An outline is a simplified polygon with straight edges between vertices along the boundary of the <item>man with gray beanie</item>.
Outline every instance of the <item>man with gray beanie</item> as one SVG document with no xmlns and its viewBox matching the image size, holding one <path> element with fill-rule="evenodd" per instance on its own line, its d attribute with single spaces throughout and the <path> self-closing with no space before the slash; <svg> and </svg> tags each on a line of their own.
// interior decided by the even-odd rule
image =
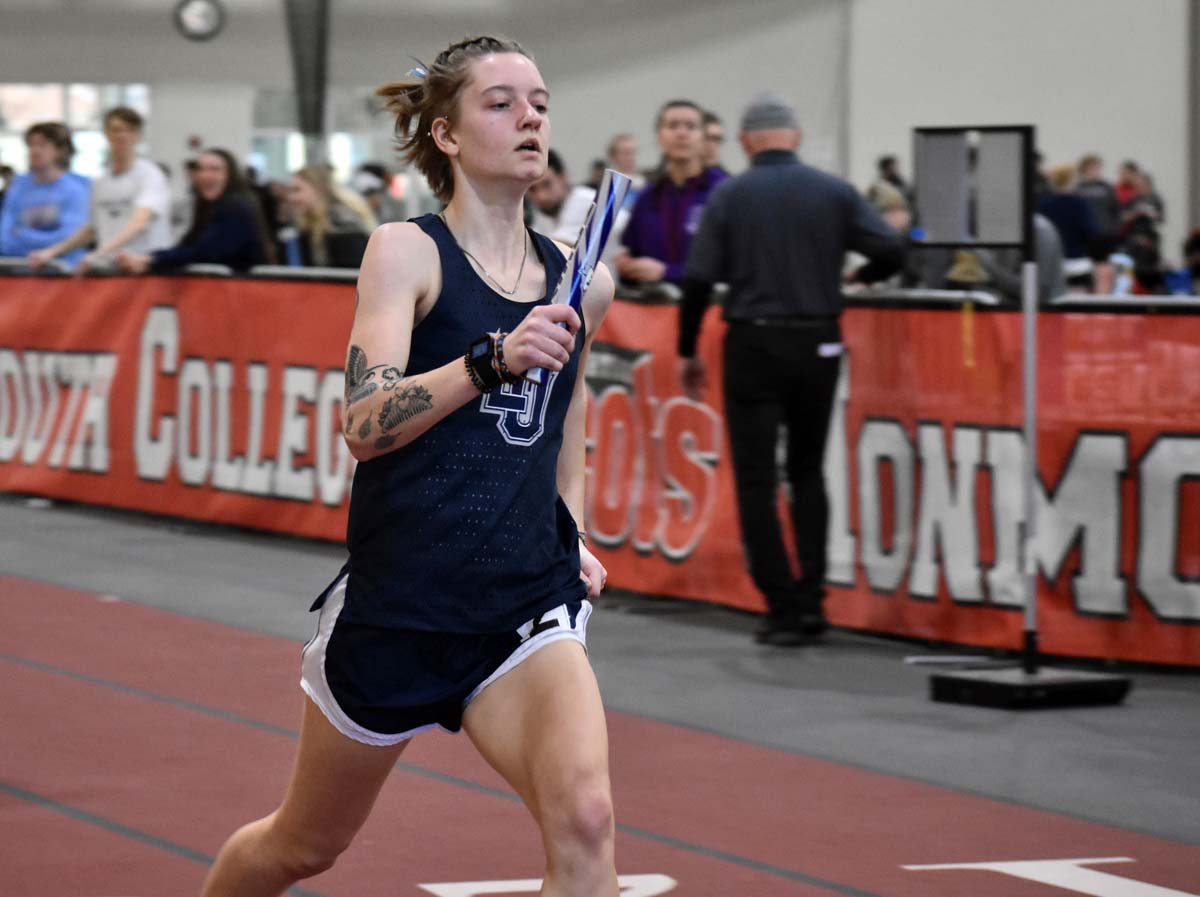
<svg viewBox="0 0 1200 897">
<path fill-rule="evenodd" d="M 755 638 L 764 644 L 796 646 L 827 628 L 823 609 L 828 505 L 822 469 L 825 444 L 842 351 L 839 317 L 842 310 L 841 277 L 845 253 L 851 249 L 870 259 L 855 275 L 862 281 L 884 279 L 903 263 L 903 243 L 848 183 L 801 163 L 796 153 L 802 137 L 792 108 L 776 95 L 760 94 L 744 109 L 739 139 L 752 165 L 748 171 L 718 186 L 706 205 L 685 265 L 678 348 L 683 387 L 694 398 L 705 385 L 706 371 L 695 347 L 714 282 L 729 283 L 723 316 L 729 325 L 724 344 L 724 396 L 743 542 L 751 575 L 768 604 L 769 616 Z M 787 426 L 787 472 L 791 487 L 791 514 L 801 572 L 799 580 L 792 573 L 777 513 L 776 445 L 779 424 Z"/>
</svg>

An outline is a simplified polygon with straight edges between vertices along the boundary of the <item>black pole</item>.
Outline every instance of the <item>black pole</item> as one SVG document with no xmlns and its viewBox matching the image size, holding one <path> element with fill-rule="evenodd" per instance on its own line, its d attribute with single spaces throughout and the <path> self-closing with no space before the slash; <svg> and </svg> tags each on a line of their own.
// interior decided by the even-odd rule
<svg viewBox="0 0 1200 897">
<path fill-rule="evenodd" d="M 305 139 L 306 162 L 310 164 L 324 161 L 325 112 L 330 4 L 328 0 L 284 0 L 289 42 L 293 67 L 293 81 L 296 95 L 300 130 Z"/>
</svg>

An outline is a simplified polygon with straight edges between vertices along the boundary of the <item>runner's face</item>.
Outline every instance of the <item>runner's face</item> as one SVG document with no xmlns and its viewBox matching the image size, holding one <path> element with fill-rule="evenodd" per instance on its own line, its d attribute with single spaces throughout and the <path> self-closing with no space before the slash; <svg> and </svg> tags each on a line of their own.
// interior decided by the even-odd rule
<svg viewBox="0 0 1200 897">
<path fill-rule="evenodd" d="M 548 115 L 549 94 L 534 63 L 524 55 L 503 52 L 475 60 L 471 67 L 470 77 L 460 96 L 454 121 L 449 130 L 461 169 L 469 175 L 516 180 L 527 186 L 544 176 L 550 141 L 550 127 Z"/>
</svg>

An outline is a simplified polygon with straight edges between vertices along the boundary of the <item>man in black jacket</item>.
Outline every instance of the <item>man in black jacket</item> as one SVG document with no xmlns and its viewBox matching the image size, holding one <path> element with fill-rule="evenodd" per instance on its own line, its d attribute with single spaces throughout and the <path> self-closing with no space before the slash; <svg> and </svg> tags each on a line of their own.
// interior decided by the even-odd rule
<svg viewBox="0 0 1200 897">
<path fill-rule="evenodd" d="M 823 609 L 828 504 L 821 465 L 842 352 L 839 318 L 843 305 L 841 288 L 844 254 L 851 249 L 871 260 L 854 275 L 864 282 L 888 277 L 903 263 L 903 243 L 850 184 L 801 163 L 796 153 L 801 137 L 793 111 L 782 99 L 764 94 L 752 101 L 742 116 L 740 141 L 752 164 L 747 172 L 720 185 L 709 200 L 687 260 L 680 320 L 679 349 L 683 387 L 694 397 L 705 384 L 705 368 L 694 350 L 713 282 L 730 285 L 723 316 L 730 323 L 724 346 L 724 395 L 743 541 L 752 577 L 768 603 L 769 617 L 756 638 L 767 645 L 795 645 L 826 628 Z M 779 424 L 787 425 L 787 471 L 792 490 L 791 511 L 801 572 L 799 580 L 792 575 L 776 510 L 776 449 Z"/>
</svg>

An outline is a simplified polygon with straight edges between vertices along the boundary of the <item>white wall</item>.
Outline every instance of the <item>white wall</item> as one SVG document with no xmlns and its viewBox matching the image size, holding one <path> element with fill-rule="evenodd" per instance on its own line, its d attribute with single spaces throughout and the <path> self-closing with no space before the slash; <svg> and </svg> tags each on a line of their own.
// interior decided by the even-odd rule
<svg viewBox="0 0 1200 897">
<path fill-rule="evenodd" d="M 1110 178 L 1122 159 L 1134 158 L 1151 172 L 1167 205 L 1164 254 L 1177 261 L 1187 223 L 1187 0 L 1002 0 L 854 0 L 850 89 L 851 177 L 860 187 L 872 180 L 876 156 L 894 152 L 911 172 L 912 128 L 924 125 L 994 124 L 1034 124 L 1047 165 L 1073 161 L 1086 152 L 1100 152 Z"/>
<path fill-rule="evenodd" d="M 1187 0 L 753 0 L 618 0 L 514 4 L 518 13 L 431 14 L 396 0 L 394 14 L 340 0 L 333 5 L 330 77 L 332 86 L 367 88 L 403 74 L 411 65 L 410 54 L 428 56 L 464 34 L 498 30 L 519 38 L 535 53 L 553 94 L 554 140 L 575 172 L 582 174 L 613 132 L 631 129 L 640 140 L 643 165 L 655 160 L 651 119 L 663 99 L 688 96 L 722 114 L 731 135 L 745 100 L 758 89 L 770 87 L 796 103 L 807 137 L 801 153 L 811 162 L 842 171 L 842 139 L 848 131 L 848 172 L 861 187 L 871 179 L 875 156 L 894 151 L 908 164 L 913 126 L 997 122 L 1034 123 L 1048 161 L 1072 160 L 1085 151 L 1100 151 L 1112 169 L 1121 158 L 1136 157 L 1152 172 L 1168 205 L 1167 251 L 1175 256 L 1186 225 Z M 247 95 L 259 87 L 287 88 L 292 78 L 282 10 L 231 0 L 228 30 L 208 44 L 188 43 L 172 29 L 169 2 L 157 9 L 131 1 L 124 12 L 112 12 L 115 0 L 104 9 L 78 2 L 70 12 L 0 12 L 0 81 L 149 82 L 154 88 L 150 134 L 154 153 L 175 164 L 181 139 L 194 132 L 246 154 Z M 744 163 L 734 142 L 726 145 L 725 165 L 737 171 Z M 850 65 L 842 61 L 845 27 L 850 29 Z"/>
<path fill-rule="evenodd" d="M 401 76 L 412 64 L 411 55 L 427 58 L 464 34 L 495 29 L 518 39 L 536 58 L 551 93 L 552 141 L 574 173 L 583 175 L 614 133 L 632 131 L 640 143 L 640 164 L 653 165 L 658 155 L 653 136 L 653 120 L 660 105 L 669 98 L 690 98 L 724 118 L 731 140 L 726 146 L 725 165 L 736 170 L 744 166 L 741 152 L 733 140 L 740 111 L 754 92 L 770 88 L 796 103 L 809 137 L 805 153 L 829 168 L 840 164 L 837 136 L 844 117 L 845 75 L 841 65 L 842 28 L 849 23 L 841 0 L 757 0 L 753 3 L 649 1 L 641 3 L 594 4 L 573 11 L 568 20 L 525 13 L 518 17 L 477 18 L 471 22 L 389 24 L 387 20 L 334 18 L 330 69 L 334 84 L 368 86 Z"/>
<path fill-rule="evenodd" d="M 251 145 L 255 88 L 246 84 L 230 84 L 215 86 L 211 83 L 183 83 L 170 81 L 151 83 L 152 113 L 148 121 L 145 138 L 154 160 L 167 163 L 172 171 L 173 187 L 177 193 L 184 193 L 183 162 L 197 153 L 189 147 L 189 138 L 196 137 L 201 147 L 216 147 L 228 149 L 238 158 L 244 159 Z"/>
</svg>

